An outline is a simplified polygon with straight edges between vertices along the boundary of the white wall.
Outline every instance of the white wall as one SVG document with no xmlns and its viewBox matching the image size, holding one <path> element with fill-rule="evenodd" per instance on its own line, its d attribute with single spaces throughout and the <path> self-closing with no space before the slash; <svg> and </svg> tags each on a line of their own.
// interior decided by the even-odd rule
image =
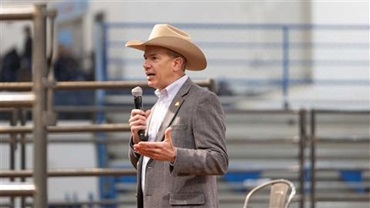
<svg viewBox="0 0 370 208">
<path fill-rule="evenodd" d="M 365 0 L 355 0 L 351 1 L 345 0 L 313 0 L 312 3 L 312 22 L 318 24 L 362 24 L 369 25 L 369 17 L 370 5 L 369 1 Z"/>
<path fill-rule="evenodd" d="M 339 48 L 321 47 L 314 47 L 312 51 L 312 60 L 316 60 L 318 63 L 312 66 L 313 80 L 340 80 L 352 82 L 352 85 L 336 85 L 316 84 L 300 87 L 290 89 L 289 96 L 291 107 L 296 108 L 348 109 L 352 110 L 361 109 L 365 109 L 369 110 L 370 102 L 370 93 L 368 83 L 355 85 L 355 80 L 370 81 L 369 63 L 370 55 L 369 46 L 370 36 L 369 32 L 370 22 L 370 5 L 369 1 L 363 0 L 347 1 L 349 0 L 313 0 L 311 6 L 311 20 L 313 25 L 364 25 L 366 29 L 358 31 L 352 30 L 333 30 L 321 29 L 313 30 L 312 34 L 312 41 L 318 45 L 323 44 L 344 44 Z M 236 105 L 241 108 L 259 108 L 270 107 L 274 105 L 258 102 L 242 101 Z M 267 99 L 278 102 L 275 106 L 281 106 L 281 92 L 276 92 L 265 95 L 263 99 Z M 353 64 L 353 66 L 346 66 L 346 62 L 352 61 L 361 63 L 359 64 Z M 320 64 L 320 61 L 327 61 L 332 62 L 334 59 L 338 63 Z M 356 45 L 360 47 L 352 47 Z"/>
<path fill-rule="evenodd" d="M 318 48 L 313 51 L 313 58 L 320 60 L 337 60 L 341 61 L 345 64 L 346 61 L 355 61 L 364 62 L 364 64 L 360 64 L 356 66 L 347 67 L 338 65 L 334 66 L 318 66 L 314 68 L 313 73 L 315 79 L 320 80 L 332 79 L 335 80 L 370 80 L 369 63 L 370 56 L 369 47 L 370 36 L 368 28 L 359 32 L 347 31 L 335 31 L 328 32 L 324 30 L 316 30 L 313 34 L 313 41 L 318 42 L 349 44 L 347 48 L 336 49 L 328 49 Z M 370 27 L 370 19 L 369 15 L 370 5 L 369 1 L 360 0 L 354 1 L 338 0 L 332 1 L 314 1 L 312 5 L 312 20 L 313 24 L 357 25 L 362 25 Z M 316 85 L 309 93 L 313 99 L 321 100 L 337 100 L 338 104 L 337 108 L 344 108 L 352 106 L 369 109 L 370 99 L 369 85 L 350 86 L 346 87 Z M 351 44 L 358 44 L 362 44 L 362 48 L 351 47 Z M 347 105 L 342 105 L 341 102 L 354 102 Z"/>
<path fill-rule="evenodd" d="M 369 1 L 353 1 L 338 0 L 334 1 L 314 1 L 312 5 L 312 24 L 353 25 L 364 25 L 370 27 L 369 11 L 370 7 Z M 351 34 L 351 31 L 346 32 L 340 31 L 325 32 L 324 30 L 317 30 L 313 34 L 314 41 L 321 42 L 348 43 L 367 43 L 369 46 L 369 30 L 363 30 L 363 32 Z M 369 67 L 364 67 L 356 68 L 356 70 L 350 70 L 347 68 L 340 68 L 336 67 L 326 70 L 320 67 L 315 68 L 314 73 L 316 78 L 330 78 L 347 79 L 351 77 L 354 79 L 360 79 L 366 76 L 369 77 Z M 313 51 L 315 59 L 330 59 L 337 56 L 341 57 L 345 60 L 351 59 L 360 60 L 369 60 L 369 50 L 351 50 L 349 48 L 347 54 L 344 49 L 339 51 L 343 54 L 333 53 L 333 51 L 321 50 L 317 50 Z"/>
<path fill-rule="evenodd" d="M 306 1 L 298 2 L 286 1 L 288 2 L 258 1 L 219 1 L 215 2 L 203 1 L 185 1 L 165 2 L 151 0 L 153 1 L 137 2 L 130 1 L 112 2 L 109 4 L 95 1 L 91 3 L 90 17 L 87 18 L 86 25 L 87 31 L 91 31 L 91 23 L 92 15 L 99 11 L 106 11 L 107 16 L 106 20 L 111 23 L 120 22 L 128 22 L 133 23 L 137 22 L 164 23 L 218 23 L 233 24 L 248 23 L 252 24 L 281 23 L 297 24 L 310 22 L 310 4 Z M 251 42 L 256 41 L 265 41 L 280 36 L 281 31 L 275 31 L 274 34 L 263 31 L 243 32 L 223 31 L 221 27 L 220 30 L 192 30 L 188 31 L 195 42 L 218 40 L 228 41 L 232 41 L 244 39 Z M 212 60 L 220 57 L 233 58 L 249 57 L 256 59 L 272 59 L 280 54 L 270 54 L 265 51 L 231 50 L 217 51 L 204 49 L 208 59 Z M 109 33 L 110 40 L 126 41 L 130 39 L 146 40 L 149 35 L 151 27 L 146 29 L 136 30 L 120 30 Z M 114 66 L 109 69 L 111 77 L 119 77 L 132 78 L 136 79 L 142 77 L 141 63 L 136 65 Z M 194 73 L 188 72 L 193 76 L 201 78 L 217 78 L 225 76 L 225 70 L 210 61 L 206 71 Z M 111 57 L 124 57 L 135 58 L 143 56 L 141 52 L 121 47 L 109 51 Z M 247 69 L 240 67 L 238 68 L 234 67 L 233 77 L 245 77 L 252 73 L 256 76 L 266 77 L 268 73 L 255 69 Z M 88 35 L 86 41 L 88 50 L 92 49 L 92 39 L 88 40 Z M 274 70 L 280 73 L 281 70 Z"/>
</svg>

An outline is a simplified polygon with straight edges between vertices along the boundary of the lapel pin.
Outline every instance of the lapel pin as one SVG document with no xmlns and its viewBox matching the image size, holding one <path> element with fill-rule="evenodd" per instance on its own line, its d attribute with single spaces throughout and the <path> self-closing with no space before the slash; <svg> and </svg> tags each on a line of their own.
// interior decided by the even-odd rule
<svg viewBox="0 0 370 208">
<path fill-rule="evenodd" d="M 175 107 L 177 107 L 181 104 L 180 103 L 178 100 L 175 104 Z"/>
</svg>

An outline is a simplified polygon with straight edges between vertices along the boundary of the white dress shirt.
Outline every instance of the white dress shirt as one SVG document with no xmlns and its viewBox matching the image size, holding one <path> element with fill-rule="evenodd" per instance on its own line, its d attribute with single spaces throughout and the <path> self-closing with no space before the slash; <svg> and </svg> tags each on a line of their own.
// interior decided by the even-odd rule
<svg viewBox="0 0 370 208">
<path fill-rule="evenodd" d="M 185 82 L 188 78 L 188 77 L 189 76 L 185 75 L 184 76 L 172 83 L 164 89 L 162 90 L 155 90 L 155 94 L 158 98 L 157 102 L 156 103 L 153 107 L 152 109 L 150 122 L 148 126 L 148 141 L 155 141 L 156 136 L 170 105 L 173 99 L 181 87 Z M 145 156 L 144 156 L 143 160 L 142 169 L 142 181 L 141 179 L 142 190 L 145 190 L 145 181 L 146 167 L 148 162 L 150 158 Z"/>
</svg>

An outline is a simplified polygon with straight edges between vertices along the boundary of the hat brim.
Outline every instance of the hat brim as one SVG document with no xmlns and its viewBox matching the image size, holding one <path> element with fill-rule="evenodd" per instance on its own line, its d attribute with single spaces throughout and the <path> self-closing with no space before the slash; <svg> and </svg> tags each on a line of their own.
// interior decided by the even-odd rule
<svg viewBox="0 0 370 208">
<path fill-rule="evenodd" d="M 207 64 L 206 58 L 203 52 L 194 44 L 186 40 L 180 38 L 174 37 L 168 37 L 160 37 L 154 38 L 145 42 L 134 40 L 128 41 L 125 46 L 139 50 L 145 51 L 147 46 L 158 46 L 170 49 L 182 55 L 186 58 L 187 62 L 187 70 L 198 71 L 202 70 L 206 68 Z"/>
</svg>

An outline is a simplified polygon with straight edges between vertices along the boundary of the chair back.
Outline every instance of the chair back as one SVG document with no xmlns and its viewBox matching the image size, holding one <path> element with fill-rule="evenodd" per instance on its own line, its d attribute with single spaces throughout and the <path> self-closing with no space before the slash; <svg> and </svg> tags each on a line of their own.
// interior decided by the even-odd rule
<svg viewBox="0 0 370 208">
<path fill-rule="evenodd" d="M 295 196 L 296 192 L 295 187 L 293 183 L 287 180 L 283 179 L 277 179 L 275 180 L 268 181 L 257 186 L 250 191 L 246 196 L 243 208 L 247 208 L 250 199 L 252 195 L 253 195 L 258 191 L 270 185 L 269 208 L 288 208 L 293 197 Z"/>
</svg>

